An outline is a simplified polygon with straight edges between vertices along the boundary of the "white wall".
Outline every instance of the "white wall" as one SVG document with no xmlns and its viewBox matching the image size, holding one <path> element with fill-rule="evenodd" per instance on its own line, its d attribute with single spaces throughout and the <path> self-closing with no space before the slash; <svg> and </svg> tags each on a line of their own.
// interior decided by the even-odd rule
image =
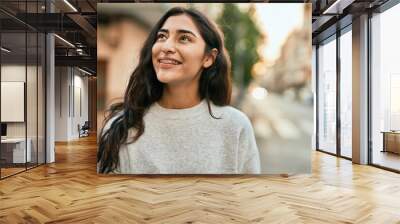
<svg viewBox="0 0 400 224">
<path fill-rule="evenodd" d="M 25 78 L 26 74 L 26 70 L 30 75 L 36 67 L 30 66 L 25 67 L 25 65 L 10 64 L 6 65 L 1 65 L 1 81 L 11 81 L 26 82 Z M 7 122 L 7 137 L 25 137 L 25 130 L 26 122 Z M 36 98 L 36 89 L 26 89 L 34 92 L 27 91 L 27 98 L 28 96 L 27 102 L 29 103 L 33 101 L 31 98 Z M 36 114 L 32 114 L 28 113 L 28 121 L 32 121 L 32 120 L 36 119 Z M 27 126 L 30 128 L 34 126 L 31 124 Z M 1 110 L 7 110 L 7 108 L 1 108 Z M 30 133 L 28 129 L 28 138 Z M 30 105 L 36 107 L 36 103 L 35 105 Z M 33 84 L 36 85 L 36 82 Z M 33 128 L 36 130 L 36 127 Z M 34 117 L 31 116 L 34 115 Z M 35 72 L 36 74 L 36 69 Z"/>
<path fill-rule="evenodd" d="M 68 102 L 69 98 L 68 94 L 69 90 L 68 90 L 70 79 L 68 71 L 69 71 L 68 67 L 56 67 L 55 70 L 55 141 L 68 141 L 68 121 L 69 113 L 68 115 L 69 104 Z"/>
<path fill-rule="evenodd" d="M 75 68 L 69 67 L 56 67 L 56 83 L 55 106 L 56 128 L 55 141 L 67 141 L 79 138 L 78 131 L 78 124 L 83 125 L 88 119 L 88 78 L 82 75 L 85 75 Z M 80 114 L 79 106 L 81 106 L 81 112 Z"/>
<path fill-rule="evenodd" d="M 72 119 L 71 120 L 71 130 L 70 135 L 74 138 L 79 138 L 78 127 L 78 123 L 81 127 L 85 121 L 88 121 L 88 80 L 87 76 L 82 76 L 83 74 L 78 70 L 74 69 L 74 77 L 73 88 L 70 90 L 74 89 L 71 98 L 75 101 L 70 104 L 75 106 L 71 109 L 72 113 L 71 114 Z"/>
</svg>

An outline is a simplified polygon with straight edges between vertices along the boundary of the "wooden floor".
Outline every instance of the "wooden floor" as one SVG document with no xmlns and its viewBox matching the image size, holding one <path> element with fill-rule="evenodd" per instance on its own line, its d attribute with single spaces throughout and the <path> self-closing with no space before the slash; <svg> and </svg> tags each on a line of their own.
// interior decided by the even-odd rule
<svg viewBox="0 0 400 224">
<path fill-rule="evenodd" d="M 352 165 L 350 161 L 341 159 L 318 152 L 313 153 L 313 174 L 287 176 L 202 176 L 97 176 L 95 167 L 96 147 L 94 138 L 84 138 L 83 140 L 66 144 L 56 144 L 56 163 L 39 167 L 0 181 L 0 223 L 173 223 L 374 223 L 400 223 L 400 175 L 369 166 Z"/>
<path fill-rule="evenodd" d="M 1 169 L 1 178 L 3 178 L 19 173 L 24 171 L 28 169 L 31 169 L 37 166 L 37 164 L 29 163 L 27 163 L 27 167 L 25 167 L 25 164 L 18 164 L 17 167 L 9 167 L 13 165 L 11 165 L 5 168 L 3 166 Z"/>
<path fill-rule="evenodd" d="M 400 170 L 400 154 L 399 154 L 388 152 L 375 151 L 373 155 L 373 160 L 374 164 L 380 165 L 386 167 L 388 167 L 396 170 Z"/>
<path fill-rule="evenodd" d="M 26 170 L 26 168 L 25 167 L 21 168 L 17 167 L 19 168 L 1 168 L 1 178 L 2 178 L 18 173 Z"/>
</svg>

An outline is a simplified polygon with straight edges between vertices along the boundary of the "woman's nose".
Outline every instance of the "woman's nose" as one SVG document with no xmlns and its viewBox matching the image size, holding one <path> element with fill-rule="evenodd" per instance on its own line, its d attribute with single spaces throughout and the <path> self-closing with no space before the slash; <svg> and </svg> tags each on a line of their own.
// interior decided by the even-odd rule
<svg viewBox="0 0 400 224">
<path fill-rule="evenodd" d="M 162 46 L 161 50 L 165 53 L 174 53 L 176 51 L 175 46 L 175 44 L 173 40 L 171 39 L 173 38 L 168 38 L 162 45 Z"/>
</svg>

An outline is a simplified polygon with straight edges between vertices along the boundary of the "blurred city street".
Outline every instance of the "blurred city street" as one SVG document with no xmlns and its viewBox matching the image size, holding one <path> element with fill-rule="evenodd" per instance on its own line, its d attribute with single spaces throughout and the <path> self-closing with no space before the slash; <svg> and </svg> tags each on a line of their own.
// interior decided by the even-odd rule
<svg viewBox="0 0 400 224">
<path fill-rule="evenodd" d="M 258 99 L 250 94 L 246 95 L 240 109 L 249 116 L 252 122 L 256 137 L 257 144 L 260 151 L 262 169 L 262 173 L 276 174 L 287 173 L 304 173 L 311 172 L 310 164 L 303 161 L 309 161 L 311 157 L 311 138 L 313 130 L 313 109 L 312 105 L 301 103 L 290 97 L 273 93 L 269 93 L 264 99 Z"/>
</svg>

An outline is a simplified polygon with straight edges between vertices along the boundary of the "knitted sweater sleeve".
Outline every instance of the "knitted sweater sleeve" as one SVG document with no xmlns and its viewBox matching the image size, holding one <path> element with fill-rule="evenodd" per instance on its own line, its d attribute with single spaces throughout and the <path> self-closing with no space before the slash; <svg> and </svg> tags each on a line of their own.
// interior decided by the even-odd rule
<svg viewBox="0 0 400 224">
<path fill-rule="evenodd" d="M 260 174 L 260 160 L 259 151 L 256 142 L 254 133 L 253 128 L 250 121 L 246 116 L 244 120 L 245 121 L 239 137 L 239 146 L 238 150 L 239 150 L 238 156 L 239 166 L 238 172 L 241 174 Z"/>
</svg>

